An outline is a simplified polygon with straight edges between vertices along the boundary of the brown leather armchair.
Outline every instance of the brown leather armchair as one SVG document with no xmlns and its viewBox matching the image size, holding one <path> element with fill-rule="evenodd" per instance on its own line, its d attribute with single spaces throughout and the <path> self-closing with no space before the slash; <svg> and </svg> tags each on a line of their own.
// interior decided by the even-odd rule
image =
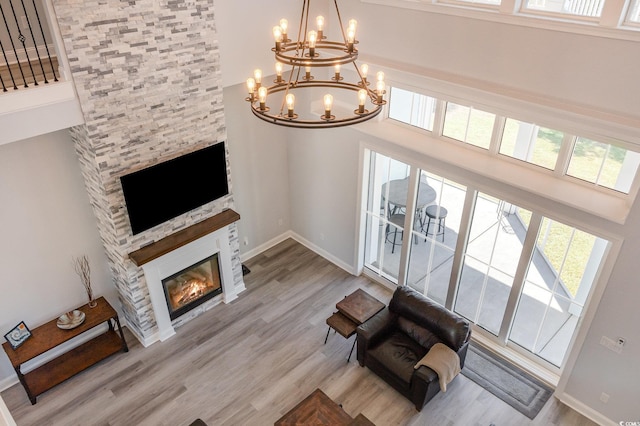
<svg viewBox="0 0 640 426">
<path fill-rule="evenodd" d="M 459 354 L 462 369 L 465 360 L 471 333 L 470 326 L 466 320 L 431 301 L 416 291 L 406 286 L 396 288 L 388 307 L 357 328 L 357 358 L 360 365 L 369 368 L 407 398 L 413 402 L 418 411 L 440 391 L 438 376 L 431 368 L 423 365 L 414 370 L 415 365 L 429 350 L 436 343 L 444 343 Z"/>
</svg>

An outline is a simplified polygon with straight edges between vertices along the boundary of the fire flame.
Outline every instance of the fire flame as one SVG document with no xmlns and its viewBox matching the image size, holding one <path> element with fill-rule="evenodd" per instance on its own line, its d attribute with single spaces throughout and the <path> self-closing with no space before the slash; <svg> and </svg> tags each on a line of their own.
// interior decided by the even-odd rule
<svg viewBox="0 0 640 426">
<path fill-rule="evenodd" d="M 212 290 L 213 290 L 213 286 L 210 282 L 194 278 L 177 284 L 169 290 L 171 300 L 174 310 L 179 308 L 201 297 Z"/>
</svg>

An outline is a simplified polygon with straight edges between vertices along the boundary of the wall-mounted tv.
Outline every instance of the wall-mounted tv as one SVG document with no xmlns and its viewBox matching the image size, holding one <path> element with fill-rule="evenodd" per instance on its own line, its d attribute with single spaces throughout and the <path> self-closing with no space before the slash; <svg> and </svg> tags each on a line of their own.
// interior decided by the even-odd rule
<svg viewBox="0 0 640 426">
<path fill-rule="evenodd" d="M 216 144 L 150 167 L 125 175 L 120 178 L 133 234 L 137 234 L 228 194 L 227 172 L 224 141 Z"/>
</svg>

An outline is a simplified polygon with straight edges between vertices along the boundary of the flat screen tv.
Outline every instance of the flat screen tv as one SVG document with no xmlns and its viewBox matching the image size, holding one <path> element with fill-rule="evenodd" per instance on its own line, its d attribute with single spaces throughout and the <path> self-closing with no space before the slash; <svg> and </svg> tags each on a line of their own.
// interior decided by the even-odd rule
<svg viewBox="0 0 640 426">
<path fill-rule="evenodd" d="M 228 184 L 224 142 L 216 144 L 120 177 L 133 235 L 137 234 L 228 194 Z"/>
</svg>

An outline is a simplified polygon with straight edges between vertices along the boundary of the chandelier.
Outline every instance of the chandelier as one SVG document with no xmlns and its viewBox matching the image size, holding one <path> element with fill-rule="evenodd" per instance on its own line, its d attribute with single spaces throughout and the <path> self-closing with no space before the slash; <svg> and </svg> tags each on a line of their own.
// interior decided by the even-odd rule
<svg viewBox="0 0 640 426">
<path fill-rule="evenodd" d="M 299 128 L 329 128 L 350 125 L 366 121 L 378 115 L 386 102 L 383 98 L 385 91 L 384 73 L 380 71 L 376 75 L 375 83 L 367 80 L 368 66 L 363 63 L 360 68 L 356 63 L 358 55 L 356 34 L 357 22 L 354 18 L 344 28 L 336 0 L 334 0 L 336 14 L 342 37 L 341 41 L 330 41 L 325 34 L 325 17 L 319 16 L 315 17 L 315 29 L 309 29 L 310 0 L 303 0 L 299 29 L 296 42 L 288 38 L 289 25 L 287 19 L 281 19 L 278 26 L 273 27 L 275 46 L 271 49 L 275 54 L 275 65 L 276 77 L 272 85 L 264 85 L 262 79 L 262 70 L 256 69 L 253 77 L 247 79 L 247 88 L 249 95 L 246 99 L 250 104 L 252 113 L 258 118 L 274 124 Z M 347 82 L 341 71 L 344 65 L 353 66 L 358 78 L 355 82 Z M 321 99 L 324 113 L 310 113 L 312 103 Z M 304 115 L 300 112 L 304 109 L 295 106 L 302 101 L 309 103 Z M 290 67 L 288 73 L 284 71 L 286 65 Z M 338 104 L 350 106 L 335 108 Z"/>
</svg>

